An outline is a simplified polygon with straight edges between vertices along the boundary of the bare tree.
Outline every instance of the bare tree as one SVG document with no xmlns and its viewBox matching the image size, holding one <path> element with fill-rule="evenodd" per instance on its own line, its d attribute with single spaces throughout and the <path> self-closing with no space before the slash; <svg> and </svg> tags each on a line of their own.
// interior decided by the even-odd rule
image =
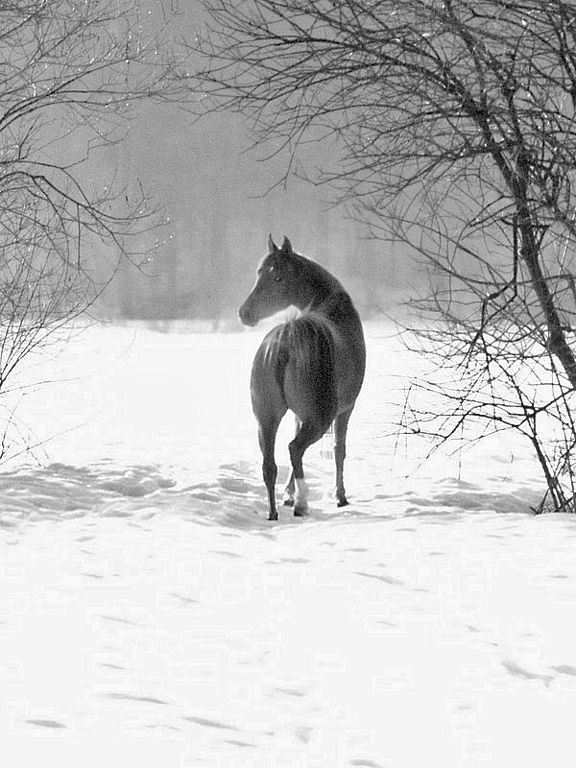
<svg viewBox="0 0 576 768">
<path fill-rule="evenodd" d="M 129 236 L 134 232 L 153 225 L 154 207 L 140 186 L 125 184 L 114 166 L 115 154 L 108 147 L 119 145 L 137 105 L 147 99 L 177 100 L 190 97 L 183 67 L 188 54 L 175 46 L 178 17 L 168 0 L 146 7 L 138 0 L 86 0 L 34 0 L 13 2 L 0 0 L 0 390 L 23 358 L 62 325 L 88 308 L 108 281 L 122 256 L 135 256 Z"/>
<path fill-rule="evenodd" d="M 257 142 L 287 156 L 287 173 L 298 172 L 310 142 L 330 142 L 330 157 L 312 177 L 316 183 L 330 183 L 376 236 L 409 243 L 421 257 L 431 277 L 431 292 L 415 301 L 420 338 L 438 357 L 440 378 L 429 386 L 446 395 L 446 361 L 451 361 L 453 378 L 448 412 L 442 406 L 428 432 L 442 441 L 466 420 L 483 420 L 489 429 L 520 428 L 535 445 L 556 509 L 572 505 L 573 492 L 556 494 L 575 439 L 571 418 L 576 376 L 573 324 L 576 301 L 574 278 L 576 147 L 576 6 L 561 0 L 255 0 L 237 4 L 227 0 L 203 0 L 210 20 L 204 37 L 195 48 L 206 56 L 197 77 L 206 94 L 206 109 L 238 109 L 252 120 Z M 561 426 L 559 459 L 543 456 L 542 413 Z M 411 426 L 421 432 L 421 418 Z"/>
</svg>

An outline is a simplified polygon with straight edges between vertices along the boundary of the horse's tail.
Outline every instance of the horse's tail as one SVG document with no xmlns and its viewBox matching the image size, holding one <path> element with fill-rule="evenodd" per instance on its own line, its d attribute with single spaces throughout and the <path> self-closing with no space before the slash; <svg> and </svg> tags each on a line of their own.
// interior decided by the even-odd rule
<svg viewBox="0 0 576 768">
<path fill-rule="evenodd" d="M 337 409 L 337 397 L 334 342 L 333 332 L 326 321 L 313 315 L 305 315 L 286 323 L 279 329 L 277 351 L 275 362 L 275 376 L 286 404 L 302 420 L 309 418 L 319 419 L 323 429 L 327 429 L 335 417 Z"/>
</svg>

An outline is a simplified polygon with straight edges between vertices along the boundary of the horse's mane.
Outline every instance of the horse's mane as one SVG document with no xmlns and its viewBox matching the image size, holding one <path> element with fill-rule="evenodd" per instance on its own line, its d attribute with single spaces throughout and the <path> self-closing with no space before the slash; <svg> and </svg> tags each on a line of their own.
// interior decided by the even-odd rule
<svg viewBox="0 0 576 768">
<path fill-rule="evenodd" d="M 293 252 L 292 257 L 296 264 L 300 269 L 301 274 L 307 273 L 306 277 L 316 283 L 324 285 L 334 290 L 338 290 L 345 291 L 339 280 L 333 275 L 323 266 L 317 262 L 303 255 Z"/>
</svg>

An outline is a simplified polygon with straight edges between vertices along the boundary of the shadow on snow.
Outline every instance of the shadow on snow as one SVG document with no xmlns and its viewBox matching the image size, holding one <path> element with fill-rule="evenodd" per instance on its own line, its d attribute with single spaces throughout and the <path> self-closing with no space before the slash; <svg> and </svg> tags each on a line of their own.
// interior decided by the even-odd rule
<svg viewBox="0 0 576 768">
<path fill-rule="evenodd" d="M 259 471 L 249 462 L 221 465 L 215 475 L 193 484 L 180 483 L 168 476 L 157 465 L 137 465 L 119 467 L 110 460 L 86 467 L 52 464 L 42 468 L 26 467 L 0 474 L 0 527 L 10 528 L 24 521 L 61 520 L 87 516 L 139 518 L 146 519 L 161 514 L 174 514 L 198 522 L 237 528 L 270 531 L 275 527 L 267 519 L 267 502 Z M 517 485 L 509 490 L 499 487 L 487 490 L 459 480 L 439 480 L 416 493 L 409 489 L 395 491 L 393 478 L 386 493 L 380 491 L 386 482 L 354 499 L 350 506 L 338 509 L 327 490 L 326 475 L 313 469 L 308 476 L 311 512 L 303 518 L 294 518 L 292 508 L 279 506 L 280 524 L 301 525 L 314 522 L 354 519 L 369 521 L 396 519 L 400 517 L 427 516 L 446 522 L 463 513 L 478 512 L 527 513 L 539 502 L 541 490 Z M 285 466 L 280 472 L 287 475 Z"/>
</svg>

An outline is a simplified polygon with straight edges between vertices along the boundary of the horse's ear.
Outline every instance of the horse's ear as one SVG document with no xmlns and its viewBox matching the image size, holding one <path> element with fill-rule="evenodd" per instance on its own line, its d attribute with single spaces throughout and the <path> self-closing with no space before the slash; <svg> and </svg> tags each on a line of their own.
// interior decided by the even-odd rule
<svg viewBox="0 0 576 768">
<path fill-rule="evenodd" d="M 291 243 L 289 239 L 285 236 L 284 237 L 283 242 L 281 250 L 282 254 L 285 255 L 289 256 L 293 255 L 293 251 Z"/>
<path fill-rule="evenodd" d="M 268 244 L 268 248 L 270 252 L 275 252 L 279 250 L 275 244 L 274 242 L 271 234 L 269 234 L 267 244 Z"/>
</svg>

